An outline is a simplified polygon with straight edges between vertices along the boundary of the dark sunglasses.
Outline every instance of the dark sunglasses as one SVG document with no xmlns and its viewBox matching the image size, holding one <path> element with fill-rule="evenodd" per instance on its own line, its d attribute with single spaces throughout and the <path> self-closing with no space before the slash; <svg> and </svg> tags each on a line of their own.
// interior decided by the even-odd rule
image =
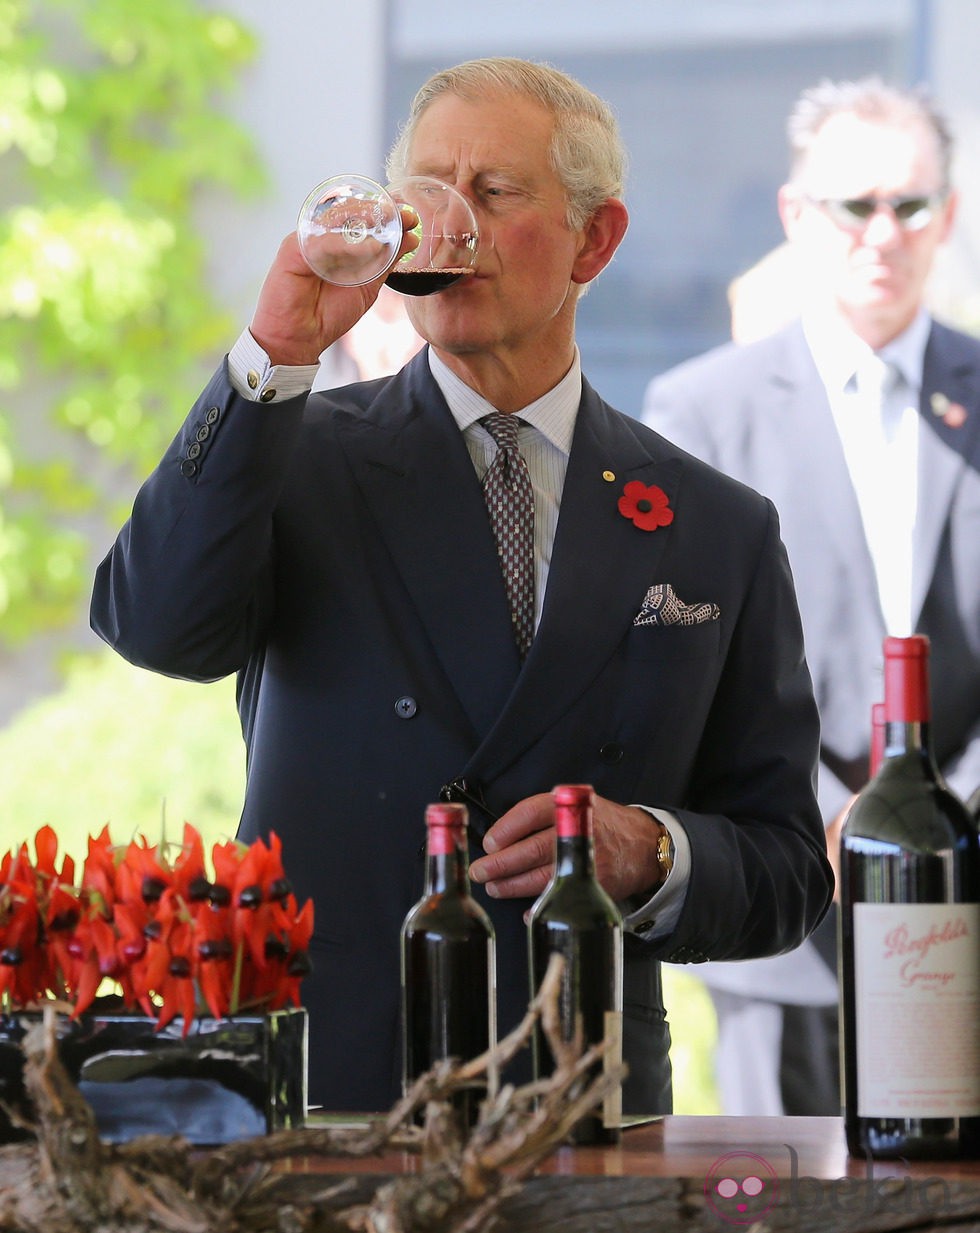
<svg viewBox="0 0 980 1233">
<path fill-rule="evenodd" d="M 942 194 L 933 194 L 908 197 L 868 197 L 845 199 L 819 199 L 807 197 L 807 201 L 819 208 L 837 225 L 848 230 L 862 230 L 879 209 L 886 207 L 892 212 L 899 227 L 907 231 L 917 231 L 923 229 L 931 222 L 943 200 Z"/>
</svg>

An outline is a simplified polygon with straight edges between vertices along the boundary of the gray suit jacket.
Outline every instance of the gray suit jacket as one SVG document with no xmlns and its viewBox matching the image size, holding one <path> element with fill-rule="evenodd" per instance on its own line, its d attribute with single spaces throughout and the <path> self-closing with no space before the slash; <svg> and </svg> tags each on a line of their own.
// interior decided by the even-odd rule
<svg viewBox="0 0 980 1233">
<path fill-rule="evenodd" d="M 800 604 L 808 660 L 821 717 L 820 804 L 826 824 L 866 780 L 872 703 L 881 699 L 882 640 L 886 632 L 857 502 L 823 386 L 798 322 L 765 339 L 745 346 L 728 344 L 680 366 L 649 384 L 643 411 L 644 421 L 699 457 L 770 497 L 777 507 Z M 914 543 L 913 607 L 917 631 L 930 636 L 934 740 L 938 760 L 953 789 L 966 797 L 980 782 L 980 342 L 934 322 L 926 349 L 921 407 L 919 478 L 920 505 Z M 936 393 L 963 407 L 967 415 L 960 427 L 948 424 L 931 409 Z M 782 965 L 792 983 L 792 963 Z"/>
</svg>

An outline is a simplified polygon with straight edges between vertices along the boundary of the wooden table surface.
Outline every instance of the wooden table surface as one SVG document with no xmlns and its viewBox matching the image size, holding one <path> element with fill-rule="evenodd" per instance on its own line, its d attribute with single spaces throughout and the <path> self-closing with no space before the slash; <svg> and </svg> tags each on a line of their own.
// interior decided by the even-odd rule
<svg viewBox="0 0 980 1233">
<path fill-rule="evenodd" d="M 848 1156 L 840 1118 L 763 1118 L 677 1115 L 627 1129 L 618 1145 L 605 1148 L 561 1147 L 500 1207 L 498 1228 L 504 1233 L 715 1233 L 744 1228 L 751 1233 L 967 1233 L 980 1233 L 980 1161 L 872 1162 Z M 392 1152 L 366 1160 L 309 1158 L 290 1161 L 285 1191 L 324 1187 L 324 1174 L 343 1174 L 346 1193 L 363 1203 L 385 1178 L 418 1172 L 419 1159 L 410 1153 Z"/>
<path fill-rule="evenodd" d="M 601 1152 L 581 1149 L 581 1159 L 571 1172 L 704 1178 L 720 1158 L 734 1152 L 762 1158 L 778 1177 L 806 1176 L 823 1180 L 868 1176 L 868 1160 L 848 1156 L 842 1119 L 829 1117 L 766 1117 L 670 1116 L 658 1123 L 625 1131 L 620 1146 Z M 873 1175 L 926 1177 L 940 1175 L 951 1179 L 980 1178 L 980 1161 L 920 1162 L 916 1163 L 873 1161 Z M 556 1171 L 564 1171 L 563 1163 L 571 1149 L 562 1149 L 554 1163 Z"/>
<path fill-rule="evenodd" d="M 744 1117 L 675 1115 L 628 1128 L 616 1147 L 561 1147 L 539 1168 L 538 1173 L 600 1177 L 635 1176 L 705 1179 L 722 1158 L 734 1153 L 761 1159 L 777 1178 L 815 1178 L 821 1180 L 869 1177 L 869 1161 L 847 1155 L 842 1120 L 830 1117 Z M 951 1180 L 980 1180 L 980 1161 L 875 1161 L 870 1166 L 872 1177 L 941 1177 Z M 313 1160 L 303 1167 L 313 1171 L 405 1173 L 415 1171 L 418 1159 L 410 1153 L 393 1152 L 359 1161 L 349 1159 Z"/>
</svg>

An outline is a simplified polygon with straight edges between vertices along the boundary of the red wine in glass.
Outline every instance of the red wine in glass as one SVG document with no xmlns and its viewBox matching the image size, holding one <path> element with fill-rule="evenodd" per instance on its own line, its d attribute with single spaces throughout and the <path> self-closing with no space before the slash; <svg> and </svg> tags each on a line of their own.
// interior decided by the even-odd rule
<svg viewBox="0 0 980 1233">
<path fill-rule="evenodd" d="M 475 272 L 472 268 L 451 268 L 447 269 L 415 268 L 395 269 L 386 277 L 386 284 L 402 294 L 416 296 L 426 296 L 443 290 L 466 276 L 471 275 Z"/>
</svg>

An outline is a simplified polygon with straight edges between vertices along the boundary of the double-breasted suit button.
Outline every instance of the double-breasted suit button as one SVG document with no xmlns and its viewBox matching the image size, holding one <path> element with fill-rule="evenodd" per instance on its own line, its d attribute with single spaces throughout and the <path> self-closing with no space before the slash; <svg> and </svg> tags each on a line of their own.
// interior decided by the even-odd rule
<svg viewBox="0 0 980 1233">
<path fill-rule="evenodd" d="M 395 704 L 395 712 L 398 717 L 402 719 L 410 719 L 414 717 L 418 709 L 416 700 L 412 697 L 407 695 L 399 698 Z"/>
<path fill-rule="evenodd" d="M 619 742 L 607 742 L 600 747 L 599 752 L 599 756 L 602 761 L 609 765 L 616 765 L 622 761 L 625 755 L 625 749 Z"/>
</svg>

